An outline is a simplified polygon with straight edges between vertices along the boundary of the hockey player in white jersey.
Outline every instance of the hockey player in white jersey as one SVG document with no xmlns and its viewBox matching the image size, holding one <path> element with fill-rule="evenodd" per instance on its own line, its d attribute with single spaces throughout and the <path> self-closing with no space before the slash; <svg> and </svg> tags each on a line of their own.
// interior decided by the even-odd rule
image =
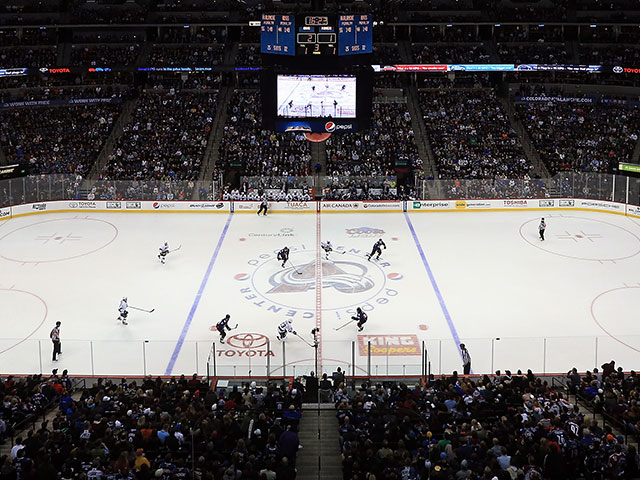
<svg viewBox="0 0 640 480">
<path fill-rule="evenodd" d="M 329 253 L 333 251 L 333 247 L 330 241 L 326 241 L 328 242 L 321 242 L 321 247 L 325 252 L 325 257 L 328 261 L 329 257 Z"/>
<path fill-rule="evenodd" d="M 293 328 L 292 324 L 290 319 L 287 319 L 278 326 L 278 334 L 277 339 L 283 341 L 286 337 L 288 332 L 290 332 L 295 335 L 297 335 L 297 334 Z"/>
<path fill-rule="evenodd" d="M 126 320 L 128 315 L 127 307 L 128 309 L 127 297 L 123 297 L 123 298 L 120 303 L 118 310 L 119 310 L 119 315 L 118 320 L 122 322 L 122 324 L 126 325 L 128 324 Z"/>
<path fill-rule="evenodd" d="M 169 252 L 169 247 L 167 242 L 166 242 L 160 247 L 159 248 L 159 252 L 158 257 L 163 265 L 164 263 L 165 265 L 165 259 Z"/>
</svg>

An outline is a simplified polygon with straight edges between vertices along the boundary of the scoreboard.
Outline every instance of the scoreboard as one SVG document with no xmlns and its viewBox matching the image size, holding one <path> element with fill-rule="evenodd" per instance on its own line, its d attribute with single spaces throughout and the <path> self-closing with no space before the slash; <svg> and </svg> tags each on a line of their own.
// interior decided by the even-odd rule
<svg viewBox="0 0 640 480">
<path fill-rule="evenodd" d="M 261 21 L 261 52 L 265 54 L 296 56 L 340 56 L 364 54 L 372 54 L 373 24 L 371 15 L 365 14 L 317 14 L 300 14 L 296 15 L 264 14 Z"/>
<path fill-rule="evenodd" d="M 339 15 L 338 22 L 338 27 L 339 55 L 367 54 L 372 52 L 372 41 L 373 37 L 372 33 L 372 20 L 370 15 L 357 15 Z"/>
<path fill-rule="evenodd" d="M 266 15 L 262 15 L 261 26 L 261 53 L 285 55 L 295 55 L 295 24 L 293 15 Z"/>
</svg>

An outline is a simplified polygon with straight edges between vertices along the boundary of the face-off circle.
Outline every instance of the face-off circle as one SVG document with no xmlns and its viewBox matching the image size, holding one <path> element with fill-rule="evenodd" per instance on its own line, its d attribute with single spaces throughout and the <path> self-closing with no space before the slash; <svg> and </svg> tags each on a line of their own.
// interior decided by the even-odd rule
<svg viewBox="0 0 640 480">
<path fill-rule="evenodd" d="M 640 352 L 640 329 L 633 313 L 625 315 L 621 315 L 621 306 L 624 306 L 624 312 L 636 312 L 640 311 L 640 286 L 625 286 L 605 291 L 596 296 L 592 302 L 591 307 L 591 314 L 594 321 L 601 330 L 607 335 L 621 344 L 637 352 Z"/>
<path fill-rule="evenodd" d="M 2 307 L 3 315 L 7 320 L 3 325 L 3 338 L 0 342 L 0 354 L 10 350 L 29 339 L 33 335 L 43 326 L 48 314 L 48 308 L 46 302 L 39 296 L 33 293 L 26 291 L 14 289 L 0 289 L 0 304 Z"/>
<path fill-rule="evenodd" d="M 7 260 L 22 263 L 44 263 L 68 260 L 91 254 L 105 247 L 114 241 L 118 235 L 118 228 L 111 223 L 100 219 L 92 218 L 63 218 L 37 222 L 18 228 L 3 235 L 0 239 L 0 256 Z"/>
<path fill-rule="evenodd" d="M 540 218 L 531 219 L 520 226 L 520 235 L 525 242 L 539 249 L 551 254 L 579 260 L 606 262 L 624 260 L 632 257 L 640 253 L 640 238 L 630 231 L 620 226 L 604 221 L 586 217 L 560 215 L 562 216 L 552 216 L 545 219 L 547 225 L 544 242 L 539 237 L 538 226 Z"/>
</svg>

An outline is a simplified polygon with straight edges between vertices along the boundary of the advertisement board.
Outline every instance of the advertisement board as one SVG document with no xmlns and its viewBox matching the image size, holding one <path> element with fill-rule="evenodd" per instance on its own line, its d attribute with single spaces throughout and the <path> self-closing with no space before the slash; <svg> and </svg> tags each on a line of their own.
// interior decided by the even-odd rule
<svg viewBox="0 0 640 480">
<path fill-rule="evenodd" d="M 418 336 L 411 334 L 404 335 L 392 334 L 386 335 L 357 335 L 359 355 L 365 356 L 369 353 L 373 356 L 421 356 L 421 348 Z"/>
<path fill-rule="evenodd" d="M 600 200 L 575 199 L 579 207 L 589 209 L 602 210 L 611 212 L 625 214 L 625 204 L 619 203 Z"/>
<path fill-rule="evenodd" d="M 451 209 L 454 204 L 454 201 L 444 200 L 415 200 L 413 201 L 408 201 L 408 210 L 420 210 L 427 211 L 442 210 L 446 210 Z"/>
<path fill-rule="evenodd" d="M 233 201 L 233 211 L 236 213 L 247 213 L 245 212 L 257 213 L 261 202 L 255 201 Z M 273 202 L 268 202 L 268 210 L 270 211 L 273 205 Z"/>
<path fill-rule="evenodd" d="M 356 201 L 320 201 L 320 207 L 322 211 L 331 212 L 357 211 L 361 210 L 360 202 Z"/>
<path fill-rule="evenodd" d="M 640 206 L 630 205 L 628 205 L 627 208 L 627 214 L 635 217 L 640 218 Z"/>
<path fill-rule="evenodd" d="M 363 210 L 368 211 L 403 211 L 403 203 L 400 201 L 362 201 L 360 203 Z"/>
<path fill-rule="evenodd" d="M 317 208 L 316 206 L 316 202 L 312 201 L 289 201 L 287 202 L 284 201 L 280 202 L 270 202 L 268 209 L 273 212 L 315 212 Z"/>
<path fill-rule="evenodd" d="M 5 208 L 0 208 L 0 220 L 5 220 L 11 218 L 11 208 L 9 207 Z"/>
</svg>

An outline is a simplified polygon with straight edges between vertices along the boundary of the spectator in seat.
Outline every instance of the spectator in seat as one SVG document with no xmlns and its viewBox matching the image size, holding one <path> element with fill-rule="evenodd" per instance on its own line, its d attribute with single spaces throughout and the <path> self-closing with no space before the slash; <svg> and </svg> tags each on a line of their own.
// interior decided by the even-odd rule
<svg viewBox="0 0 640 480">
<path fill-rule="evenodd" d="M 602 370 L 602 376 L 603 380 L 609 377 L 609 375 L 613 374 L 615 371 L 615 362 L 616 361 L 612 360 L 608 363 L 605 363 L 601 366 Z"/>
<path fill-rule="evenodd" d="M 344 373 L 341 369 L 341 367 L 337 367 L 337 371 L 333 373 L 333 385 L 335 389 L 338 389 L 345 381 L 345 377 Z"/>
<path fill-rule="evenodd" d="M 281 435 L 278 442 L 278 455 L 288 459 L 288 464 L 295 466 L 297 452 L 300 445 L 298 435 L 291 427 L 291 425 L 287 425 L 286 430 Z M 280 479 L 279 474 L 277 479 Z"/>
<path fill-rule="evenodd" d="M 318 378 L 312 370 L 309 376 L 304 377 L 305 381 L 305 385 L 306 395 L 307 400 L 313 402 L 317 400 L 318 386 Z"/>
<path fill-rule="evenodd" d="M 320 390 L 320 402 L 330 402 L 332 398 L 332 390 L 333 386 L 332 382 L 328 378 L 326 373 L 324 373 L 320 382 L 319 388 Z"/>
</svg>

